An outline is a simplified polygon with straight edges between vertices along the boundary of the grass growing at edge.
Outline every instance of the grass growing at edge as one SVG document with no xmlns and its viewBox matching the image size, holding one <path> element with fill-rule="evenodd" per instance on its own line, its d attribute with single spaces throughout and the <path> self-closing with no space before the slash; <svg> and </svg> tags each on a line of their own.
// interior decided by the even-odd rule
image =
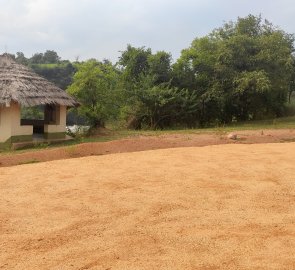
<svg viewBox="0 0 295 270">
<path fill-rule="evenodd" d="M 6 150 L 2 152 L 0 150 L 0 155 L 7 154 L 14 152 L 20 153 L 30 151 L 37 151 L 41 149 L 49 148 L 64 147 L 69 147 L 69 153 L 72 153 L 75 145 L 83 143 L 98 142 L 104 142 L 121 139 L 142 136 L 161 136 L 167 134 L 216 134 L 220 136 L 226 135 L 226 133 L 234 131 L 268 129 L 295 129 L 295 116 L 288 117 L 265 120 L 244 122 L 242 123 L 233 123 L 229 125 L 225 125 L 221 126 L 205 128 L 189 129 L 178 128 L 161 130 L 135 130 L 119 129 L 112 127 L 108 127 L 110 131 L 106 134 L 101 134 L 95 135 L 88 137 L 79 137 L 71 141 L 55 144 L 42 144 L 32 148 L 28 148 L 20 150 Z"/>
<path fill-rule="evenodd" d="M 35 159 L 32 159 L 18 163 L 18 165 L 31 164 L 32 164 L 36 163 L 41 162 Z"/>
</svg>

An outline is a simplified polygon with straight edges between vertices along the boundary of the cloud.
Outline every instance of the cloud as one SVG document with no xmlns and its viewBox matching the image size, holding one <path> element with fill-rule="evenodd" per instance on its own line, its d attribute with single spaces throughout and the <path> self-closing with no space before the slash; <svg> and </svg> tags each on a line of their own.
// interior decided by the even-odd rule
<svg viewBox="0 0 295 270">
<path fill-rule="evenodd" d="M 28 56 L 36 52 L 42 52 L 49 48 L 57 51 L 64 59 L 73 59 L 78 56 L 83 59 L 95 57 L 99 59 L 108 58 L 116 62 L 120 51 L 125 49 L 127 44 L 150 47 L 154 50 L 164 50 L 172 52 L 174 59 L 178 57 L 181 50 L 187 47 L 195 37 L 205 35 L 215 28 L 220 26 L 226 21 L 235 20 L 238 16 L 242 17 L 251 13 L 255 15 L 261 14 L 275 24 L 280 26 L 288 32 L 295 32 L 294 4 L 289 0 L 273 1 L 235 0 L 209 0 L 205 1 L 195 0 L 99 0 L 5 0 L 0 0 L 1 7 L 0 12 L 0 52 L 7 46 L 10 52 L 22 51 Z"/>
</svg>

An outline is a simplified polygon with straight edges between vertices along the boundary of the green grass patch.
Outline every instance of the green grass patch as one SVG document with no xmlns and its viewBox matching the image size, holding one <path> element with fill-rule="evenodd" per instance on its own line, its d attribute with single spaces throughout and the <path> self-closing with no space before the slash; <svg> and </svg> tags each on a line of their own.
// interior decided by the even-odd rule
<svg viewBox="0 0 295 270">
<path fill-rule="evenodd" d="M 36 68 L 47 69 L 62 68 L 66 67 L 69 64 L 67 63 L 53 63 L 51 64 L 31 64 L 31 67 Z"/>
<path fill-rule="evenodd" d="M 12 151 L 18 153 L 32 151 L 37 151 L 41 149 L 61 147 L 69 147 L 68 151 L 70 155 L 75 155 L 75 145 L 83 143 L 96 142 L 105 142 L 127 138 L 135 138 L 141 136 L 160 136 L 172 134 L 214 134 L 218 136 L 223 137 L 229 132 L 246 130 L 256 130 L 279 129 L 295 129 L 295 116 L 291 116 L 289 117 L 280 118 L 265 120 L 244 122 L 242 123 L 233 123 L 229 125 L 220 126 L 207 128 L 191 129 L 178 128 L 162 130 L 131 130 L 116 128 L 114 126 L 108 127 L 108 132 L 106 133 L 98 134 L 87 137 L 79 137 L 71 141 L 63 142 L 56 144 L 39 144 L 34 147 L 30 147 L 26 149 L 16 150 Z M 0 154 L 8 154 L 12 152 L 11 150 L 3 150 Z"/>
<path fill-rule="evenodd" d="M 18 165 L 22 165 L 29 164 L 39 163 L 40 161 L 35 159 L 32 159 L 18 163 Z"/>
</svg>

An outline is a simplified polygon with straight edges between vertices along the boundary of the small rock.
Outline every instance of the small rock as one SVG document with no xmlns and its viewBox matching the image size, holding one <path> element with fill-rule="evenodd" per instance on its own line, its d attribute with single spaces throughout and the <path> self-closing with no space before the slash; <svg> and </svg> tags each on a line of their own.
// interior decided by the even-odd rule
<svg viewBox="0 0 295 270">
<path fill-rule="evenodd" d="M 237 134 L 233 133 L 231 133 L 227 135 L 227 138 L 233 140 L 237 140 L 238 137 Z"/>
</svg>

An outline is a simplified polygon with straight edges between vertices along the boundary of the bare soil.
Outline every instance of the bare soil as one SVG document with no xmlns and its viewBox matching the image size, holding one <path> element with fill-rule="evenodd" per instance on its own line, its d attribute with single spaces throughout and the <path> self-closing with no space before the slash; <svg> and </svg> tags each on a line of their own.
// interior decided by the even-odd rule
<svg viewBox="0 0 295 270">
<path fill-rule="evenodd" d="M 68 269 L 130 270 L 173 269 L 177 270 L 216 269 L 266 269 L 291 270 L 295 268 L 295 143 L 275 144 L 237 144 L 179 148 L 87 157 L 0 168 L 0 269 L 51 269 L 55 270 Z M 141 142 L 152 142 L 151 147 L 159 147 L 155 140 L 141 138 L 135 143 L 134 150 L 138 150 Z M 184 137 L 172 139 L 169 135 L 163 139 L 167 146 L 177 140 L 184 141 Z M 121 148 L 115 147 L 116 151 L 129 149 L 126 145 L 133 145 L 131 141 L 124 140 L 124 144 L 118 143 Z M 113 143 L 97 144 L 111 149 Z M 188 144 L 196 139 L 187 139 Z"/>
<path fill-rule="evenodd" d="M 102 155 L 116 153 L 131 152 L 160 149 L 183 147 L 189 147 L 214 145 L 225 144 L 248 144 L 288 142 L 295 141 L 295 129 L 276 129 L 274 130 L 248 130 L 234 132 L 238 136 L 237 140 L 232 140 L 227 138 L 227 134 L 222 132 L 223 131 L 207 134 L 168 134 L 157 136 L 140 136 L 106 142 L 84 143 L 72 146 L 45 149 L 22 152 L 15 152 L 0 154 L 0 167 L 12 166 L 21 164 L 39 162 L 63 159 L 97 155 Z"/>
</svg>

